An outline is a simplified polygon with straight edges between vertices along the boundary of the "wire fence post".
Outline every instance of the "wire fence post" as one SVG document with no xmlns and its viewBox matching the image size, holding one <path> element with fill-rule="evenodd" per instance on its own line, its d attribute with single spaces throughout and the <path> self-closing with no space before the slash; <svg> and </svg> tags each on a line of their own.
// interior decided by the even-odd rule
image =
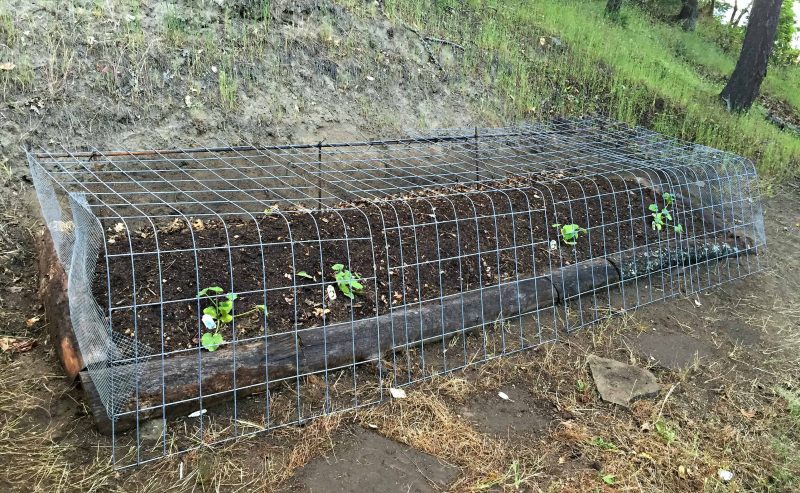
<svg viewBox="0 0 800 493">
<path fill-rule="evenodd" d="M 474 129 L 474 150 L 475 172 L 475 181 L 477 187 L 480 181 L 479 166 L 479 157 L 478 134 L 478 130 L 477 125 Z"/>
<path fill-rule="evenodd" d="M 317 188 L 318 210 L 322 210 L 322 141 L 319 141 L 317 145 L 318 154 L 317 157 Z"/>
</svg>

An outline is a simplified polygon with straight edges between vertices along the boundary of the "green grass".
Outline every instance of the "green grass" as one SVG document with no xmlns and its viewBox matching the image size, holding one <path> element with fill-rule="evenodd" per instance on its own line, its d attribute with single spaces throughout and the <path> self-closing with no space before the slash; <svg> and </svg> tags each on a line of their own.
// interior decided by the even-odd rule
<svg viewBox="0 0 800 493">
<path fill-rule="evenodd" d="M 674 25 L 658 21 L 634 8 L 627 8 L 619 21 L 609 20 L 603 14 L 605 2 L 565 0 L 534 2 L 523 0 L 469 0 L 463 7 L 459 1 L 387 0 L 386 9 L 391 17 L 432 34 L 452 39 L 468 47 L 462 61 L 462 69 L 473 75 L 479 75 L 505 98 L 503 111 L 512 118 L 548 117 L 554 115 L 579 115 L 601 112 L 624 121 L 645 125 L 660 132 L 743 155 L 755 161 L 762 173 L 778 178 L 796 174 L 800 169 L 800 139 L 777 129 L 764 119 L 763 111 L 756 107 L 746 115 L 732 115 L 725 111 L 718 98 L 726 77 L 735 66 L 735 57 L 708 38 L 696 33 L 686 33 Z M 790 104 L 800 113 L 800 69 L 771 70 L 764 84 L 765 92 Z M 540 37 L 557 36 L 567 49 L 538 49 Z"/>
</svg>

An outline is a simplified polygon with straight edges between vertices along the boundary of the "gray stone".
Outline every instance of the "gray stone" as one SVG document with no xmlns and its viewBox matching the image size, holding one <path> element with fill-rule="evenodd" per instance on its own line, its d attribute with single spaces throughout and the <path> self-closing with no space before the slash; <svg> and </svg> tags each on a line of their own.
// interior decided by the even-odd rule
<svg viewBox="0 0 800 493">
<path fill-rule="evenodd" d="M 587 359 L 596 386 L 603 400 L 627 407 L 633 401 L 639 398 L 654 396 L 658 394 L 660 389 L 655 377 L 650 371 L 634 366 L 628 365 L 618 361 L 599 357 L 595 355 L 590 355 Z"/>
</svg>

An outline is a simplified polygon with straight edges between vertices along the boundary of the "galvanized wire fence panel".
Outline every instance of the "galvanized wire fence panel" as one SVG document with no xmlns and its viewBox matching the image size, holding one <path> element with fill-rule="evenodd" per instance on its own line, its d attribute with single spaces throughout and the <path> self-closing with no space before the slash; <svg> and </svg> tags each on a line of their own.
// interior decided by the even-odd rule
<svg viewBox="0 0 800 493">
<path fill-rule="evenodd" d="M 740 157 L 601 118 L 490 129 L 451 129 L 383 141 L 273 146 L 250 145 L 144 151 L 34 150 L 28 156 L 43 214 L 68 277 L 70 309 L 75 334 L 87 369 L 83 384 L 92 389 L 98 421 L 106 420 L 113 435 L 114 463 L 123 466 L 381 401 L 390 389 L 535 346 L 617 313 L 673 296 L 695 292 L 762 270 L 765 237 L 755 169 Z"/>
</svg>

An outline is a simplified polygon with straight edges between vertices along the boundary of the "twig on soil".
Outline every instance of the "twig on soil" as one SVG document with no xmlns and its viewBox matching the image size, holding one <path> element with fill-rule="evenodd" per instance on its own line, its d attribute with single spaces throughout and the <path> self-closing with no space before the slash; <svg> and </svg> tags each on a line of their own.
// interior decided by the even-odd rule
<svg viewBox="0 0 800 493">
<path fill-rule="evenodd" d="M 662 401 L 658 415 L 657 420 L 662 417 L 663 410 L 668 399 L 678 384 L 673 384 L 667 393 L 663 401 Z"/>
<path fill-rule="evenodd" d="M 424 40 L 450 46 L 458 49 L 465 52 L 465 48 L 461 45 L 451 41 L 444 39 L 428 36 L 424 36 Z"/>
<path fill-rule="evenodd" d="M 428 37 L 423 35 L 416 29 L 406 24 L 402 24 L 405 28 L 414 33 L 419 37 L 428 55 L 430 60 L 440 69 L 438 70 L 445 71 L 441 65 L 438 60 L 433 53 L 430 47 Z"/>
</svg>

